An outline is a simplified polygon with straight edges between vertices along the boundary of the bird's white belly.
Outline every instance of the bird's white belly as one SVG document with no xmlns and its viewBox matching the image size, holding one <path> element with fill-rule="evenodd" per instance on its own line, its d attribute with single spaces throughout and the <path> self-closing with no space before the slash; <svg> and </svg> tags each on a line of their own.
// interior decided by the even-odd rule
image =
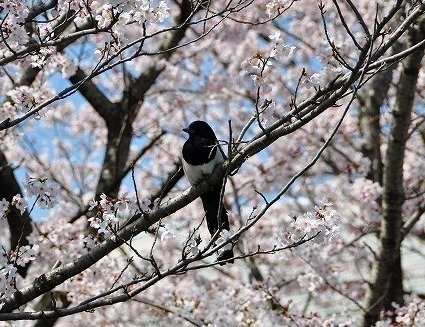
<svg viewBox="0 0 425 327">
<path fill-rule="evenodd" d="M 186 175 L 191 185 L 193 185 L 197 183 L 208 175 L 212 174 L 216 165 L 222 162 L 223 158 L 222 154 L 220 150 L 218 150 L 213 160 L 208 163 L 201 165 L 192 165 L 188 163 L 182 157 L 183 168 Z"/>
</svg>

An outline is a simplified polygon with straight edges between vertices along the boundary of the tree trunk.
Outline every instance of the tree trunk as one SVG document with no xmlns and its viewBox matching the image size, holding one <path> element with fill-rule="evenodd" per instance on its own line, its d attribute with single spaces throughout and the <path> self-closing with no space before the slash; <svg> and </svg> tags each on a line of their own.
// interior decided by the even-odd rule
<svg viewBox="0 0 425 327">
<path fill-rule="evenodd" d="M 383 187 L 382 206 L 383 214 L 380 231 L 380 244 L 372 271 L 372 277 L 366 295 L 366 312 L 363 316 L 363 326 L 373 326 L 379 318 L 380 312 L 384 305 L 402 299 L 401 267 L 399 271 L 395 270 L 396 264 L 400 257 L 401 228 L 403 223 L 402 216 L 402 206 L 404 202 L 403 175 L 403 166 L 405 147 L 408 135 L 408 130 L 411 120 L 411 114 L 418 76 L 424 51 L 423 47 L 409 56 L 402 63 L 403 69 L 398 83 L 395 107 L 393 111 L 393 119 L 389 139 L 385 165 L 383 173 Z M 424 39 L 425 18 L 422 18 L 415 27 L 409 31 L 409 45 L 416 44 Z"/>
<path fill-rule="evenodd" d="M 31 219 L 30 218 L 27 210 L 21 215 L 17 210 L 11 210 L 7 216 L 10 232 L 10 247 L 12 251 L 16 250 L 20 246 L 28 245 L 27 237 L 32 231 Z M 11 203 L 13 196 L 20 194 L 22 197 L 22 192 L 18 183 L 14 175 L 13 170 L 10 166 L 4 154 L 0 150 L 0 200 L 4 198 Z M 18 272 L 21 276 L 25 277 L 28 268 L 31 263 L 27 263 L 25 267 L 17 266 Z"/>
<path fill-rule="evenodd" d="M 359 126 L 362 139 L 362 151 L 365 156 L 371 160 L 371 166 L 367 178 L 382 185 L 383 179 L 383 171 L 380 147 L 381 143 L 380 136 L 380 111 L 388 92 L 391 82 L 395 66 L 393 66 L 388 69 L 374 76 L 371 82 L 371 86 L 367 91 L 364 99 L 361 99 L 361 106 Z"/>
</svg>

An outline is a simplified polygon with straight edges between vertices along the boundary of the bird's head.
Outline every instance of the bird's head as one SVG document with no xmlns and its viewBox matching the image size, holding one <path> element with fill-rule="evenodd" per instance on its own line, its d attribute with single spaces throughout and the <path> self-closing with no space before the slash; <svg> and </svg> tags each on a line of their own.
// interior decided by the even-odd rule
<svg viewBox="0 0 425 327">
<path fill-rule="evenodd" d="M 208 140 L 215 141 L 216 140 L 216 136 L 213 130 L 210 126 L 209 124 L 204 121 L 193 121 L 188 127 L 183 129 L 183 131 L 189 134 L 189 138 L 192 137 L 196 137 L 203 138 Z"/>
</svg>

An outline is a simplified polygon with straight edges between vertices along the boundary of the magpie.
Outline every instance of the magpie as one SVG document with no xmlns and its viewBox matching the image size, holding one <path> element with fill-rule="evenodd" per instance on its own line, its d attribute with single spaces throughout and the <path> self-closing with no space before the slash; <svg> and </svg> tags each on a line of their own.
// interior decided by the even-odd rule
<svg viewBox="0 0 425 327">
<path fill-rule="evenodd" d="M 217 165 L 223 162 L 224 158 L 223 154 L 219 146 L 218 141 L 214 132 L 210 125 L 204 121 L 194 121 L 188 127 L 183 129 L 184 132 L 188 133 L 189 137 L 183 145 L 182 156 L 183 169 L 191 185 L 194 185 L 199 182 L 212 173 Z M 206 217 L 208 229 L 211 235 L 214 235 L 216 231 L 224 229 L 228 231 L 230 230 L 228 215 L 221 198 L 221 194 L 222 182 L 211 186 L 209 190 L 199 197 L 201 198 Z M 223 252 L 218 258 L 219 261 L 230 259 L 234 257 L 232 248 Z M 221 205 L 221 212 L 219 216 L 219 209 Z M 228 262 L 233 263 L 234 259 Z"/>
</svg>

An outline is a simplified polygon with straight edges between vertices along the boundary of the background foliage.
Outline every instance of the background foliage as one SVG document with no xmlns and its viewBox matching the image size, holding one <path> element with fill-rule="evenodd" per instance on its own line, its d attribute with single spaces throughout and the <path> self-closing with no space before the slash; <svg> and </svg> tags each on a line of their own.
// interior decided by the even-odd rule
<svg viewBox="0 0 425 327">
<path fill-rule="evenodd" d="M 103 1 L 81 0 L 23 1 L 0 1 L 0 97 L 0 218 L 2 254 L 0 261 L 0 320 L 6 325 L 52 325 L 117 326 L 146 325 L 277 326 L 421 326 L 425 324 L 424 244 L 425 176 L 424 72 L 422 68 L 425 29 L 423 1 L 240 0 L 190 1 L 119 0 Z M 205 181 L 190 189 L 182 172 L 180 158 L 184 136 L 181 129 L 198 118 L 211 123 L 229 160 Z M 210 241 L 198 196 L 211 184 L 224 178 L 224 202 L 228 209 L 232 231 Z M 215 254 L 231 243 L 235 247 L 236 263 L 218 266 Z"/>
</svg>

